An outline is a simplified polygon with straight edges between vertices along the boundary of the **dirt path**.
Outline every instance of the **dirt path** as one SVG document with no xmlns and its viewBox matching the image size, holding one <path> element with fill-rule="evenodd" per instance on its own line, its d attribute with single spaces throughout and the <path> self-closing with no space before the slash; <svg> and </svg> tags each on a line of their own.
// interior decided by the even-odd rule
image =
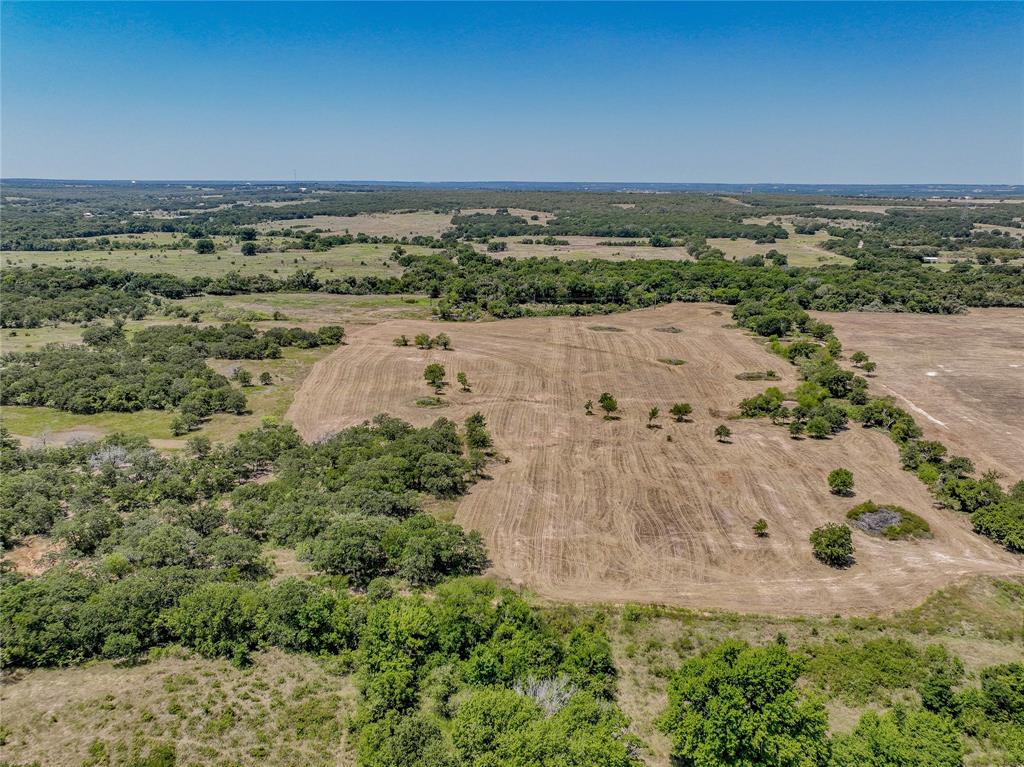
<svg viewBox="0 0 1024 767">
<path fill-rule="evenodd" d="M 347 345 L 314 366 L 287 415 L 306 438 L 319 438 L 384 411 L 423 426 L 441 415 L 460 421 L 478 409 L 485 414 L 498 448 L 510 457 L 460 503 L 456 520 L 484 534 L 497 574 L 558 600 L 642 601 L 701 607 L 788 614 L 875 613 L 910 606 L 941 585 L 969 574 L 1019 572 L 1021 561 L 971 532 L 964 518 L 935 508 L 923 484 L 899 468 L 896 446 L 882 433 L 855 427 L 833 439 L 793 441 L 785 430 L 763 421 L 734 420 L 732 444 L 718 444 L 711 432 L 742 398 L 763 390 L 769 384 L 736 380 L 737 372 L 776 369 L 784 389 L 797 384 L 795 370 L 728 325 L 728 312 L 711 305 L 679 304 L 604 318 L 538 318 L 443 327 L 456 347 L 447 352 L 392 346 L 394 336 L 440 331 L 440 324 L 396 320 L 356 331 Z M 936 537 L 926 542 L 890 542 L 854 532 L 858 564 L 843 572 L 815 562 L 806 539 L 813 528 L 829 520 L 841 521 L 849 506 L 869 498 L 903 505 L 929 520 Z M 430 393 L 421 376 L 430 361 L 444 363 L 450 380 L 464 370 L 473 384 L 473 393 L 446 390 L 447 408 L 423 409 L 414 400 Z M 584 415 L 583 403 L 604 391 L 616 395 L 623 413 L 619 422 Z M 676 423 L 663 415 L 658 429 L 646 429 L 647 409 L 656 405 L 664 413 L 677 400 L 694 404 L 692 423 Z M 856 499 L 837 498 L 828 492 L 826 474 L 840 465 L 853 470 L 857 485 Z M 770 538 L 757 539 L 749 528 L 759 516 L 769 521 Z M 681 358 L 686 365 L 668 366 L 658 358 Z M 682 333 L 656 332 L 664 326 L 677 326 Z M 593 329 L 602 326 L 619 327 L 621 333 Z"/>
</svg>

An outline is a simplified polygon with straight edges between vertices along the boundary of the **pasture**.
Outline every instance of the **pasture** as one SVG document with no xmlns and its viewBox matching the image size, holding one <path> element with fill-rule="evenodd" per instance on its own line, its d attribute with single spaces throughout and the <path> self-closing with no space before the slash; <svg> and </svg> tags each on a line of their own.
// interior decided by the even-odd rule
<svg viewBox="0 0 1024 767">
<path fill-rule="evenodd" d="M 239 245 L 230 238 L 214 238 L 218 243 L 218 250 L 211 254 L 197 254 L 194 249 L 163 249 L 55 251 L 11 251 L 3 254 L 3 266 L 49 266 L 82 268 L 92 266 L 149 273 L 168 273 L 185 278 L 200 276 L 219 277 L 231 272 L 247 275 L 267 274 L 278 277 L 286 277 L 298 269 L 313 271 L 318 278 L 401 275 L 402 268 L 390 260 L 394 245 L 359 243 L 337 246 L 323 252 L 300 250 L 280 250 L 281 244 L 273 241 L 260 243 L 272 250 L 243 257 Z M 408 252 L 427 253 L 428 249 L 415 246 L 404 246 Z"/>
</svg>

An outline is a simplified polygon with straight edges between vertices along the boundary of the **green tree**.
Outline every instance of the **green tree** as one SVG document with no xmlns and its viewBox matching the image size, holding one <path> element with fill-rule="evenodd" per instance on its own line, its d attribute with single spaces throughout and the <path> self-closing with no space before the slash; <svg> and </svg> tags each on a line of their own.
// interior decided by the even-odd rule
<svg viewBox="0 0 1024 767">
<path fill-rule="evenodd" d="M 854 486 L 854 478 L 852 472 L 844 468 L 838 468 L 829 473 L 827 480 L 831 492 L 836 495 L 846 496 L 852 493 Z"/>
<path fill-rule="evenodd" d="M 753 525 L 752 528 L 755 535 L 759 537 L 766 537 L 768 534 L 768 524 L 766 520 L 760 517 Z"/>
<path fill-rule="evenodd" d="M 686 418 L 692 414 L 693 410 L 692 406 L 688 403 L 675 403 L 670 409 L 670 414 L 674 417 L 677 422 L 682 422 L 686 420 Z"/>
<path fill-rule="evenodd" d="M 409 341 L 408 336 L 402 335 L 393 339 L 393 345 L 401 347 L 405 347 L 409 345 Z"/>
<path fill-rule="evenodd" d="M 830 522 L 812 531 L 809 538 L 815 557 L 824 563 L 834 567 L 845 567 L 851 563 L 854 551 L 851 530 L 847 525 Z"/>
<path fill-rule="evenodd" d="M 660 416 L 660 411 L 658 407 L 652 407 L 648 413 L 648 428 L 655 428 L 655 420 Z"/>
<path fill-rule="evenodd" d="M 235 371 L 233 376 L 235 380 L 239 382 L 241 386 L 248 387 L 252 385 L 253 379 L 251 372 L 239 366 Z"/>
<path fill-rule="evenodd" d="M 616 399 L 609 392 L 603 392 L 599 398 L 599 405 L 605 412 L 605 419 L 611 419 L 614 413 L 618 411 L 618 404 Z"/>
<path fill-rule="evenodd" d="M 251 257 L 257 255 L 257 247 L 255 243 L 250 241 L 248 241 L 241 244 L 241 252 L 243 256 Z"/>
<path fill-rule="evenodd" d="M 165 621 L 172 633 L 186 645 L 206 657 L 228 657 L 238 665 L 244 664 L 262 639 L 266 621 L 265 606 L 258 591 L 253 586 L 230 583 L 210 583 L 199 587 L 179 601 L 178 605 L 165 613 Z"/>
<path fill-rule="evenodd" d="M 471 390 L 470 384 L 467 376 L 465 372 L 457 372 L 457 380 L 460 385 L 463 392 L 470 392 Z"/>
<path fill-rule="evenodd" d="M 729 439 L 732 434 L 731 429 L 724 424 L 721 424 L 715 428 L 714 435 L 719 442 L 723 442 Z"/>
<path fill-rule="evenodd" d="M 741 642 L 729 641 L 700 656 L 685 661 L 671 679 L 668 694 L 668 708 L 658 722 L 658 727 L 672 739 L 672 756 L 681 764 L 704 767 L 826 767 L 829 758 L 828 721 L 824 707 L 817 701 L 800 697 L 795 685 L 801 671 L 800 661 L 779 644 L 756 649 Z"/>
<path fill-rule="evenodd" d="M 431 340 L 431 345 L 432 345 L 445 350 L 450 350 L 452 347 L 451 340 L 447 334 L 443 332 L 441 332 Z"/>
<path fill-rule="evenodd" d="M 259 380 L 261 385 L 266 386 L 272 385 L 273 381 L 272 376 L 270 372 L 265 371 L 260 374 Z"/>
<path fill-rule="evenodd" d="M 198 254 L 211 254 L 215 252 L 215 245 L 212 239 L 206 237 L 198 239 L 195 243 L 195 252 Z"/>
<path fill-rule="evenodd" d="M 820 439 L 827 437 L 831 432 L 831 427 L 827 419 L 822 416 L 814 416 L 808 420 L 805 429 L 807 434 L 813 438 Z"/>
<path fill-rule="evenodd" d="M 420 333 L 415 336 L 415 343 L 418 348 L 423 349 L 429 349 L 432 345 L 432 341 L 429 335 L 425 333 Z"/>
<path fill-rule="evenodd" d="M 425 367 L 423 375 L 428 384 L 432 386 L 436 391 L 440 392 L 441 388 L 443 387 L 446 373 L 444 367 L 438 363 L 431 363 Z"/>
</svg>

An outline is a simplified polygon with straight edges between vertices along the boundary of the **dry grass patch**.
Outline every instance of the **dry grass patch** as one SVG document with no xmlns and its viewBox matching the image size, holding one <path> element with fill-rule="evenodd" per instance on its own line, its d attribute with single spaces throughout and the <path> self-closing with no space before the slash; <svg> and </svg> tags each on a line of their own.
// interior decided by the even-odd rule
<svg viewBox="0 0 1024 767">
<path fill-rule="evenodd" d="M 172 652 L 139 666 L 120 666 L 107 661 L 76 668 L 36 670 L 8 675 L 0 691 L 7 735 L 0 749 L 0 760 L 22 763 L 37 761 L 50 767 L 79 767 L 83 764 L 123 765 L 162 746 L 174 748 L 178 765 L 257 764 L 303 767 L 355 764 L 346 741 L 344 719 L 355 707 L 355 688 L 349 677 L 328 673 L 315 659 L 275 651 L 257 655 L 251 668 L 237 669 L 225 661 L 211 661 Z"/>
</svg>

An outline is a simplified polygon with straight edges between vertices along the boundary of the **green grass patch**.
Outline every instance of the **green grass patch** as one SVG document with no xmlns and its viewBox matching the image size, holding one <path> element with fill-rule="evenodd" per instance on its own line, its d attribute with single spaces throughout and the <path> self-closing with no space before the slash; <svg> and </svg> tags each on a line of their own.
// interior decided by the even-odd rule
<svg viewBox="0 0 1024 767">
<path fill-rule="evenodd" d="M 418 398 L 415 402 L 416 406 L 426 408 L 432 408 L 447 407 L 448 403 L 438 396 L 429 396 Z"/>
</svg>

